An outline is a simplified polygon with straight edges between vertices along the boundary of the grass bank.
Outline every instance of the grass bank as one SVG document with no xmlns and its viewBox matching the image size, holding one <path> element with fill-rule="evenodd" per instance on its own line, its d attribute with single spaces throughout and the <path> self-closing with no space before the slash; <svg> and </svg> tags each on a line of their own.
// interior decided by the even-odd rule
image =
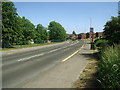
<svg viewBox="0 0 120 90">
<path fill-rule="evenodd" d="M 110 89 L 108 88 L 112 89 L 116 89 L 120 88 L 120 45 L 109 45 L 109 41 L 108 41 L 104 39 L 99 39 L 101 40 L 97 40 L 95 44 L 96 46 L 96 51 L 95 49 L 91 59 L 86 67 L 83 71 L 78 80 L 74 83 L 73 88 L 77 88 L 79 89 L 84 88 L 82 89 L 87 88 L 93 88 L 104 89 L 102 88 Z"/>
<path fill-rule="evenodd" d="M 120 45 L 115 45 L 114 47 L 112 46 L 106 46 L 106 48 L 101 51 L 100 55 L 100 59 L 98 65 L 98 80 L 102 88 L 120 88 Z"/>
<path fill-rule="evenodd" d="M 4 51 L 16 49 L 20 49 L 25 48 L 34 47 L 47 45 L 59 43 L 61 42 L 52 42 L 50 43 L 45 43 L 39 44 L 35 44 L 23 45 L 12 45 L 12 47 L 10 48 L 4 48 L 0 49 L 0 50 Z"/>
<path fill-rule="evenodd" d="M 111 45 L 108 43 L 110 42 L 104 39 L 99 39 L 101 40 L 97 40 L 95 43 L 96 46 L 99 51 L 98 60 L 99 60 L 98 63 L 98 74 L 97 78 L 99 82 L 100 87 L 103 88 L 120 88 L 120 45 Z"/>
</svg>

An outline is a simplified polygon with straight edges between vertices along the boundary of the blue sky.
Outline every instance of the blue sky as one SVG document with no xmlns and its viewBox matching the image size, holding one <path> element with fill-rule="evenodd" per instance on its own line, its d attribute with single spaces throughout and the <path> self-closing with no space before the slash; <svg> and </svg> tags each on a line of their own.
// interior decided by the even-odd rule
<svg viewBox="0 0 120 90">
<path fill-rule="evenodd" d="M 18 13 L 21 17 L 24 16 L 31 21 L 34 25 L 41 24 L 45 27 L 47 27 L 51 21 L 55 21 L 60 23 L 65 29 L 69 34 L 72 33 L 73 29 L 76 33 L 84 33 L 89 32 L 90 24 L 90 19 L 91 17 L 92 27 L 94 27 L 95 32 L 99 32 L 103 31 L 104 26 L 107 21 L 110 20 L 111 16 L 117 16 L 118 10 L 118 3 L 116 2 L 14 2 L 16 8 Z"/>
</svg>

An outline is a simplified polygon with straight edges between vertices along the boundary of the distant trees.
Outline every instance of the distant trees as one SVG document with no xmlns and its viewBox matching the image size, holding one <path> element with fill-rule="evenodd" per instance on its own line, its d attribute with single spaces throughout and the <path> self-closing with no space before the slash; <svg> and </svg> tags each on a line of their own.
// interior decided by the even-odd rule
<svg viewBox="0 0 120 90">
<path fill-rule="evenodd" d="M 72 34 L 75 35 L 76 35 L 75 31 L 73 31 Z"/>
<path fill-rule="evenodd" d="M 50 40 L 64 40 L 62 41 L 66 40 L 67 36 L 65 29 L 62 27 L 62 25 L 54 21 L 50 22 L 49 25 L 48 29 L 49 29 Z"/>
<path fill-rule="evenodd" d="M 23 42 L 20 44 L 28 44 L 28 41 L 34 38 L 35 36 L 35 27 L 29 20 L 24 17 L 22 17 L 21 22 L 18 22 L 21 24 L 21 28 L 23 37 L 21 42 Z"/>
<path fill-rule="evenodd" d="M 35 32 L 35 38 L 34 39 L 35 43 L 44 43 L 45 40 L 46 42 L 49 38 L 49 33 L 47 32 L 47 28 L 44 27 L 40 24 L 38 24 L 36 29 Z"/>
<path fill-rule="evenodd" d="M 119 43 L 120 41 L 120 17 L 111 17 L 111 20 L 107 22 L 104 28 L 104 33 L 106 37 L 106 39 L 113 43 Z"/>
<path fill-rule="evenodd" d="M 90 34 L 88 33 L 86 33 L 86 38 L 89 38 L 90 36 Z"/>
<path fill-rule="evenodd" d="M 3 49 L 5 47 L 11 47 L 12 44 L 17 44 L 22 45 L 29 44 L 29 42 L 32 38 L 33 39 L 35 43 L 44 43 L 48 41 L 49 39 L 52 40 L 59 40 L 63 41 L 66 40 L 66 32 L 64 28 L 58 23 L 54 21 L 50 22 L 49 27 L 47 28 L 43 26 L 40 24 L 39 23 L 35 29 L 35 25 L 33 24 L 27 19 L 23 16 L 22 18 L 17 14 L 16 10 L 17 10 L 14 5 L 13 2 L 2 2 L 2 45 Z M 49 28 L 49 32 L 47 31 Z"/>
</svg>

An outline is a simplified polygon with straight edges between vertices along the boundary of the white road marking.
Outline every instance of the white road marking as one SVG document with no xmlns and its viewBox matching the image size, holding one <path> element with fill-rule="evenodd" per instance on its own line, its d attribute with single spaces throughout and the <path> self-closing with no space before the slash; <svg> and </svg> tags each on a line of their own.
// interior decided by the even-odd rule
<svg viewBox="0 0 120 90">
<path fill-rule="evenodd" d="M 44 53 L 40 53 L 42 54 L 39 54 L 28 57 L 17 60 L 18 61 L 23 61 L 36 57 L 44 55 Z"/>
<path fill-rule="evenodd" d="M 49 53 L 54 52 L 58 50 L 66 48 L 70 46 L 72 46 L 78 43 L 79 42 L 75 43 L 74 43 L 64 47 L 52 50 L 48 52 L 35 55 L 28 57 L 17 60 L 17 61 L 21 62 L 20 61 L 30 60 L 29 59 L 36 57 L 42 56 Z"/>
</svg>

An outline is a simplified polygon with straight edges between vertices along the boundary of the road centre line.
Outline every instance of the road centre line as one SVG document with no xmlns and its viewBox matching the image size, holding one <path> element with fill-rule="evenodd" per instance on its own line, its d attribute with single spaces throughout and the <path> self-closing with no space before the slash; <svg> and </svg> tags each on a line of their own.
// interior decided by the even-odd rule
<svg viewBox="0 0 120 90">
<path fill-rule="evenodd" d="M 49 53 L 54 52 L 58 50 L 66 48 L 70 46 L 72 46 L 78 43 L 78 42 L 64 47 L 52 50 L 48 52 L 35 55 L 28 57 L 17 60 L 18 62 L 28 60 L 32 58 L 42 56 Z"/>
</svg>

